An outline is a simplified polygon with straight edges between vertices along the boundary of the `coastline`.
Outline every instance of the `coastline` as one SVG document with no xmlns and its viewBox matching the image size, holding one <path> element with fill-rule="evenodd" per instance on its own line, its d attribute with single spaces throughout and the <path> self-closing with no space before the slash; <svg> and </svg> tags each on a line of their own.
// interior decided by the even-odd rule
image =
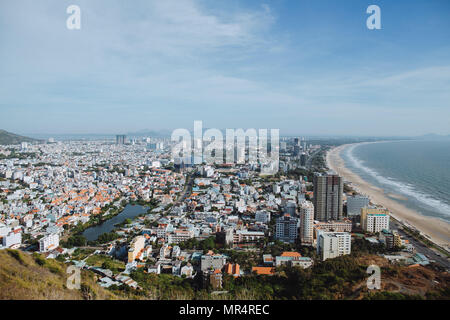
<svg viewBox="0 0 450 320">
<path fill-rule="evenodd" d="M 328 168 L 340 175 L 345 181 L 350 182 L 352 187 L 358 192 L 369 196 L 372 203 L 383 206 L 391 212 L 391 216 L 404 225 L 411 226 L 427 236 L 431 241 L 447 250 L 450 250 L 450 224 L 440 219 L 432 217 L 425 216 L 388 197 L 384 190 L 374 186 L 364 180 L 358 175 L 347 168 L 343 159 L 341 158 L 340 153 L 347 148 L 354 145 L 367 143 L 358 143 L 354 144 L 346 144 L 333 148 L 326 153 L 326 161 Z"/>
</svg>

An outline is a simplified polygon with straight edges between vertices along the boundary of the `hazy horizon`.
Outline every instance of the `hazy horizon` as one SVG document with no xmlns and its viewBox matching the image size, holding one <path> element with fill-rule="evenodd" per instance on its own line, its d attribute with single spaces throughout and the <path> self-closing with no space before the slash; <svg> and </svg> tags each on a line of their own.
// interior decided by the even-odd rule
<svg viewBox="0 0 450 320">
<path fill-rule="evenodd" d="M 47 133 L 26 133 L 10 132 L 12 133 L 39 139 L 57 137 L 81 136 L 92 137 L 96 136 L 107 137 L 115 140 L 116 135 L 126 135 L 129 137 L 148 137 L 153 136 L 170 137 L 173 130 L 168 129 L 160 130 L 152 130 L 139 130 L 131 132 L 91 133 Z M 395 138 L 404 138 L 408 139 L 419 138 L 450 138 L 450 134 L 446 135 L 435 134 L 431 132 L 423 135 L 372 135 L 324 134 L 292 133 L 284 133 L 281 129 L 280 133 L 280 137 L 303 137 L 315 139 L 316 138 L 328 138 L 332 139 L 347 138 L 375 138 L 379 139 L 386 138 L 390 139 Z M 225 128 L 217 128 L 225 134 Z M 193 134 L 193 130 L 190 128 L 185 128 L 189 131 Z M 265 129 L 263 128 L 250 128 L 251 129 Z M 203 128 L 204 131 L 210 128 Z M 238 128 L 229 128 L 232 129 L 240 129 Z M 249 128 L 242 128 L 245 130 Z"/>
</svg>

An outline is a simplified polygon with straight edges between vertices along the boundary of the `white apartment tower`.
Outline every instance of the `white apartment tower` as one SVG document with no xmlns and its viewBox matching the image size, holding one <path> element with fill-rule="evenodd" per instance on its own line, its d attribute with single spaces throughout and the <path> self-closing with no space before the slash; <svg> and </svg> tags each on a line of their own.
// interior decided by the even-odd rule
<svg viewBox="0 0 450 320">
<path fill-rule="evenodd" d="M 312 245 L 313 241 L 314 214 L 314 206 L 312 202 L 308 201 L 303 201 L 300 205 L 300 237 L 302 245 Z"/>
</svg>

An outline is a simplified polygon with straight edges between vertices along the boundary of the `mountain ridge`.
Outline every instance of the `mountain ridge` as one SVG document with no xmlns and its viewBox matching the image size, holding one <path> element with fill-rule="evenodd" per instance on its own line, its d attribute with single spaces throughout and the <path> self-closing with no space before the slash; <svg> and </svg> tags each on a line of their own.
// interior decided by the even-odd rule
<svg viewBox="0 0 450 320">
<path fill-rule="evenodd" d="M 23 142 L 27 142 L 31 143 L 38 142 L 39 140 L 19 135 L 12 133 L 2 129 L 0 129 L 0 145 L 10 145 L 19 144 Z"/>
</svg>

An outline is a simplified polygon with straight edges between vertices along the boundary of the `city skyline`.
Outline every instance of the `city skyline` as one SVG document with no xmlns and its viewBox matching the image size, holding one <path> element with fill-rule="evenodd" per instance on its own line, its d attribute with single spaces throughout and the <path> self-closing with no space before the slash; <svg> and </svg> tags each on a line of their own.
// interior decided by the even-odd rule
<svg viewBox="0 0 450 320">
<path fill-rule="evenodd" d="M 2 97 L 0 128 L 21 134 L 115 134 L 133 132 L 148 128 L 155 131 L 176 128 L 190 128 L 194 120 L 201 119 L 208 127 L 277 128 L 285 135 L 417 136 L 432 133 L 448 135 L 448 119 L 450 115 L 450 47 L 446 44 L 450 34 L 450 23 L 446 14 L 450 5 L 446 0 L 422 3 L 375 1 L 381 9 L 382 30 L 370 30 L 366 28 L 367 8 L 373 2 L 349 1 L 345 3 L 293 1 L 257 2 L 229 1 L 225 4 L 191 0 L 173 2 L 137 1 L 132 8 L 116 2 L 75 1 L 81 9 L 81 30 L 66 29 L 67 9 L 72 1 L 11 1 L 0 4 L 2 50 L 0 54 L 0 93 Z"/>
</svg>

